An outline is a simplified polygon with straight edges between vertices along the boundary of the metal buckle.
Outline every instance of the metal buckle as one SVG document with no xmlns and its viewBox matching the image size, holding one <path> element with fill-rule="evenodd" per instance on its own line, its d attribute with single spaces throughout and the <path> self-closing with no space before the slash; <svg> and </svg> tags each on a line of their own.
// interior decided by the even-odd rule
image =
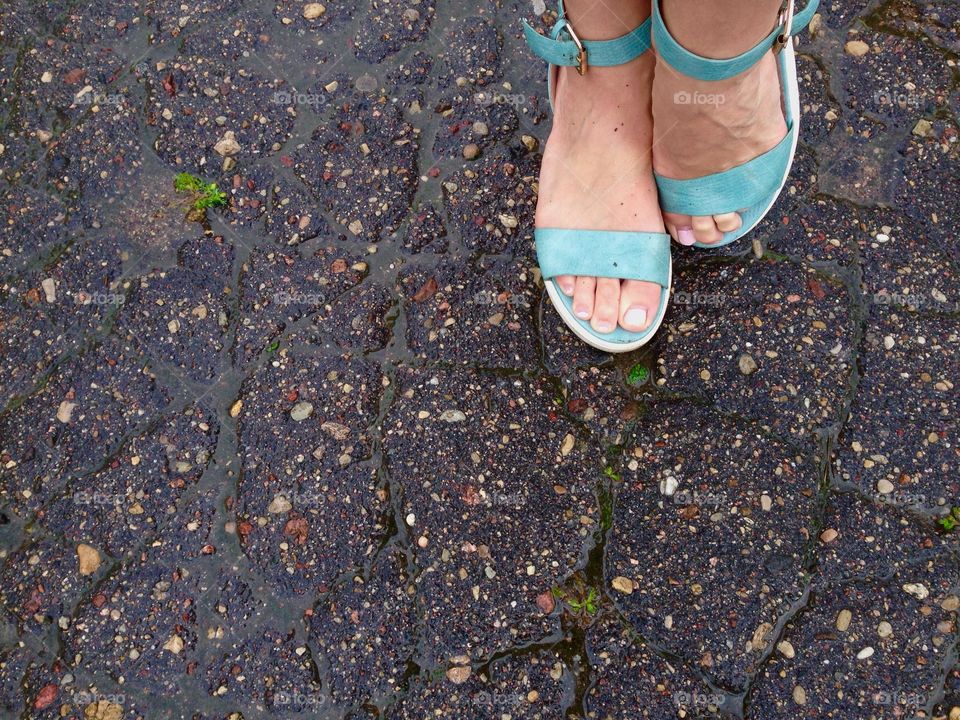
<svg viewBox="0 0 960 720">
<path fill-rule="evenodd" d="M 569 22 L 567 21 L 564 28 L 570 36 L 578 50 L 578 62 L 577 71 L 582 76 L 586 74 L 588 67 L 588 55 L 587 50 Z"/>
<path fill-rule="evenodd" d="M 786 0 L 785 6 L 780 11 L 778 18 L 778 25 L 783 28 L 782 32 L 776 37 L 774 51 L 779 52 L 790 40 L 792 33 L 792 26 L 794 14 L 794 0 Z"/>
</svg>

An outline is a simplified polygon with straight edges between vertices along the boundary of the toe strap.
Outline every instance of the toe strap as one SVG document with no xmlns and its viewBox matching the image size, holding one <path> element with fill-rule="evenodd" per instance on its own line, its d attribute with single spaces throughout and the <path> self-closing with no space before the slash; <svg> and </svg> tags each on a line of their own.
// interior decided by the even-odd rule
<svg viewBox="0 0 960 720">
<path fill-rule="evenodd" d="M 662 208 L 665 212 L 692 215 L 711 215 L 738 211 L 767 199 L 778 190 L 783 181 L 783 177 L 790 164 L 796 126 L 791 126 L 786 136 L 771 150 L 745 163 L 722 172 L 687 180 L 672 179 L 655 174 Z"/>
<path fill-rule="evenodd" d="M 664 233 L 545 228 L 537 228 L 535 232 L 537 256 L 543 277 L 547 279 L 562 275 L 574 275 L 638 280 L 655 283 L 663 287 L 668 287 L 670 270 L 670 236 Z"/>
</svg>

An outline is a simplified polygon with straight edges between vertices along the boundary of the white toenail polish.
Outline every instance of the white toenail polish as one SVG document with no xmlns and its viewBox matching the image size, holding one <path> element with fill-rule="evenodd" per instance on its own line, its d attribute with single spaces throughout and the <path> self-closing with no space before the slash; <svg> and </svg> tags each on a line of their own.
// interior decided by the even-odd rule
<svg viewBox="0 0 960 720">
<path fill-rule="evenodd" d="M 584 320 L 589 319 L 590 313 L 585 310 L 581 309 L 576 311 L 576 316 Z"/>
<path fill-rule="evenodd" d="M 597 325 L 597 330 L 602 333 L 606 333 L 611 331 L 613 327 L 609 324 L 604 322 L 599 322 Z"/>
<path fill-rule="evenodd" d="M 630 308 L 625 314 L 624 319 L 627 324 L 636 327 L 642 327 L 646 321 L 647 317 L 647 309 L 640 307 L 636 307 L 634 308 Z"/>
</svg>

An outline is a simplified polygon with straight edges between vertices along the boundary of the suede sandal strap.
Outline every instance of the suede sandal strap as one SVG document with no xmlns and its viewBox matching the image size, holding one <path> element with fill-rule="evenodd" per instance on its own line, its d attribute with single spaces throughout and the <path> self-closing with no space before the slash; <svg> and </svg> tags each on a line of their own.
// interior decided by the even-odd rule
<svg viewBox="0 0 960 720">
<path fill-rule="evenodd" d="M 523 30 L 526 41 L 532 52 L 552 65 L 576 67 L 581 75 L 585 74 L 589 66 L 608 67 L 627 63 L 646 52 L 651 46 L 651 18 L 647 18 L 643 23 L 631 32 L 614 39 L 595 41 L 581 39 L 567 19 L 561 3 L 560 15 L 549 36 L 540 35 L 527 21 L 523 20 Z"/>
<path fill-rule="evenodd" d="M 537 257 L 543 277 L 548 279 L 561 275 L 572 275 L 641 280 L 668 287 L 670 278 L 670 236 L 664 233 L 652 232 L 608 231 L 575 229 L 537 228 L 535 234 Z"/>
<path fill-rule="evenodd" d="M 683 75 L 705 81 L 717 81 L 731 78 L 754 66 L 768 51 L 779 49 L 795 35 L 808 25 L 819 5 L 819 0 L 809 0 L 803 9 L 794 13 L 794 0 L 787 0 L 785 7 L 781 12 L 777 25 L 770 34 L 748 51 L 735 57 L 723 59 L 707 58 L 691 52 L 680 45 L 672 36 L 664 23 L 660 9 L 660 0 L 653 0 L 652 25 L 652 35 L 658 58 Z"/>
</svg>

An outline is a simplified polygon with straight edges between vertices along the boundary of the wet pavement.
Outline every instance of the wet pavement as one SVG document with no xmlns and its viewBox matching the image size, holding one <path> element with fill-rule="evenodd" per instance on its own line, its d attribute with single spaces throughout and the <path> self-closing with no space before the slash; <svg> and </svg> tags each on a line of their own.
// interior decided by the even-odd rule
<svg viewBox="0 0 960 720">
<path fill-rule="evenodd" d="M 0 6 L 0 159 L 3 195 L 0 258 L 0 710 L 2 718 L 335 718 L 339 719 L 960 718 L 957 612 L 960 607 L 960 248 L 956 234 L 960 196 L 960 6 L 949 0 L 826 2 L 799 47 L 803 116 L 800 148 L 787 189 L 751 239 L 710 253 L 674 248 L 676 287 L 656 341 L 631 356 L 610 357 L 577 343 L 546 300 L 531 243 L 540 153 L 549 129 L 543 69 L 521 46 L 520 18 L 548 27 L 529 2 L 303 2 L 106 0 L 98 3 L 12 0 Z M 217 184 L 227 203 L 196 210 L 200 195 L 174 191 L 179 172 Z"/>
</svg>

